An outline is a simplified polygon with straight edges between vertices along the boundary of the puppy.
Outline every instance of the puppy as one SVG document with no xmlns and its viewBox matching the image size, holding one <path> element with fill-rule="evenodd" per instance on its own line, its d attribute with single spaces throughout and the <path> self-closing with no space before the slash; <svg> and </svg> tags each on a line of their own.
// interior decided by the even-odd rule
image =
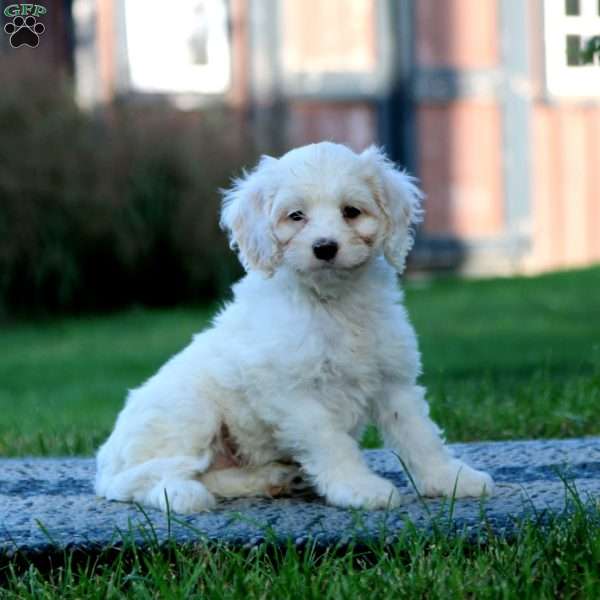
<svg viewBox="0 0 600 600">
<path fill-rule="evenodd" d="M 420 200 L 422 195 L 412 178 L 395 167 L 375 146 L 357 154 L 342 145 L 325 142 L 292 150 L 279 159 L 264 156 L 256 168 L 239 179 L 225 192 L 221 221 L 248 274 L 233 287 L 234 299 L 216 316 L 210 328 L 194 337 L 190 345 L 171 359 L 141 387 L 131 391 L 112 433 L 97 454 L 96 493 L 109 499 L 134 502 L 183 514 L 211 509 L 218 498 L 241 496 L 275 496 L 309 483 L 330 505 L 374 509 L 399 506 L 403 499 L 392 483 L 368 470 L 358 444 L 366 423 L 375 422 L 386 444 L 401 456 L 422 495 L 479 496 L 494 490 L 491 477 L 455 459 L 444 445 L 439 428 L 429 419 L 424 389 L 416 383 L 421 367 L 416 337 L 401 302 L 396 273 L 401 272 L 412 241 L 411 226 L 421 218 Z"/>
</svg>

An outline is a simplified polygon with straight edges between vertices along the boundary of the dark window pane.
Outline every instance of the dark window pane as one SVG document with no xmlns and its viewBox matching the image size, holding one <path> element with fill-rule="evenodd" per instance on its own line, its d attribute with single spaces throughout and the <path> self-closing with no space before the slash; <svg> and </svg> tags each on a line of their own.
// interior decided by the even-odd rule
<svg viewBox="0 0 600 600">
<path fill-rule="evenodd" d="M 572 66 L 579 65 L 581 62 L 581 37 L 578 35 L 566 35 L 567 65 Z"/>
<path fill-rule="evenodd" d="M 579 0 L 565 0 L 565 11 L 566 15 L 571 16 L 576 16 L 580 15 L 580 4 Z"/>
</svg>

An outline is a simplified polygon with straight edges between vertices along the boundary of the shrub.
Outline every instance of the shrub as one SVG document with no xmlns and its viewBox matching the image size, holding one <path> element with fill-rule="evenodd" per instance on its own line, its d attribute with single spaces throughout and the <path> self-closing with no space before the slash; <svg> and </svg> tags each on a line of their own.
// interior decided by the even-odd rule
<svg viewBox="0 0 600 600">
<path fill-rule="evenodd" d="M 165 106 L 113 105 L 96 114 L 84 113 L 75 104 L 67 81 L 56 83 L 56 74 L 42 66 L 5 60 L 0 63 L 0 79 L 4 84 L 0 98 L 0 309 L 9 314 L 113 309 L 132 304 L 157 305 L 201 301 L 221 293 L 241 270 L 218 228 L 219 187 L 226 186 L 231 175 L 255 160 L 241 116 L 222 108 L 187 114 Z"/>
</svg>

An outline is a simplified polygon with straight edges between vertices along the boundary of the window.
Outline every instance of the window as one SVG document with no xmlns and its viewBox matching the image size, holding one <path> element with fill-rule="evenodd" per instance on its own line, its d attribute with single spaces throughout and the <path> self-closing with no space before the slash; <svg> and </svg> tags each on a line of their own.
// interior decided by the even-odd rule
<svg viewBox="0 0 600 600">
<path fill-rule="evenodd" d="M 225 0 L 179 0 L 175 3 L 169 3 L 158 0 L 125 0 L 125 13 L 128 61 L 132 87 L 137 91 L 161 93 L 189 93 L 212 94 L 225 92 L 229 86 L 230 76 L 230 50 L 227 29 L 227 10 Z"/>
<path fill-rule="evenodd" d="M 565 12 L 567 16 L 580 16 L 580 4 L 579 0 L 565 0 Z"/>
<path fill-rule="evenodd" d="M 569 97 L 591 97 L 600 96 L 600 59 L 596 53 L 592 63 L 587 63 L 583 60 L 582 53 L 590 39 L 600 35 L 600 0 L 545 0 L 544 8 L 545 28 L 546 82 L 549 93 L 556 96 Z"/>
</svg>

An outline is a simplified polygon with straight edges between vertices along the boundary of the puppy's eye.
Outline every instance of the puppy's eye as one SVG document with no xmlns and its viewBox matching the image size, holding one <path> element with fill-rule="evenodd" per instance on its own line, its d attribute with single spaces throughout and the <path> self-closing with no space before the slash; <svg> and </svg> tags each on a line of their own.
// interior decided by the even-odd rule
<svg viewBox="0 0 600 600">
<path fill-rule="evenodd" d="M 345 219 L 349 219 L 351 220 L 357 218 L 361 213 L 361 212 L 358 208 L 351 206 L 345 206 L 342 211 L 343 215 Z"/>
<path fill-rule="evenodd" d="M 303 212 L 301 211 L 294 211 L 288 215 L 288 218 L 294 221 L 300 221 L 304 220 L 305 216 Z"/>
</svg>

